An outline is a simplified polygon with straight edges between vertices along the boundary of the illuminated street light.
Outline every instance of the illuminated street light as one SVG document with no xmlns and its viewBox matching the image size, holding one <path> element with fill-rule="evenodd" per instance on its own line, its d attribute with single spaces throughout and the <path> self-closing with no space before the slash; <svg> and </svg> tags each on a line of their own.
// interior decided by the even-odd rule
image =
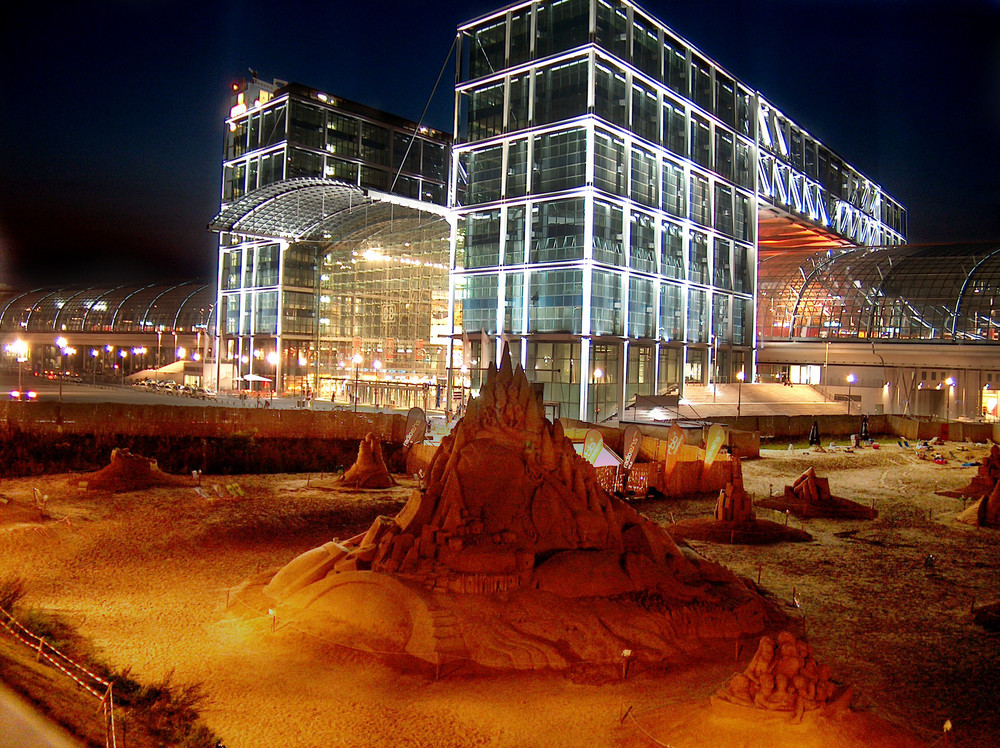
<svg viewBox="0 0 1000 748">
<path fill-rule="evenodd" d="M 601 408 L 600 399 L 600 381 L 604 375 L 603 369 L 596 367 L 593 371 L 593 375 L 595 390 L 595 401 L 594 406 L 595 416 L 595 420 L 599 418 Z"/>
<path fill-rule="evenodd" d="M 21 339 L 17 339 L 14 343 L 7 346 L 7 350 L 15 354 L 18 365 L 18 392 L 23 391 L 22 380 L 23 364 L 27 359 L 29 348 L 27 342 Z"/>
<path fill-rule="evenodd" d="M 359 367 L 363 359 L 360 353 L 355 353 L 352 359 L 355 369 L 354 407 L 354 412 L 357 413 L 359 394 Z"/>
<path fill-rule="evenodd" d="M 741 395 L 742 385 L 744 381 L 745 377 L 745 371 L 741 369 L 736 375 L 738 382 L 738 394 L 737 417 L 741 416 L 740 415 L 741 407 Z"/>
<path fill-rule="evenodd" d="M 120 367 L 121 373 L 121 386 L 124 387 L 125 371 L 125 360 L 129 352 L 125 349 L 119 349 L 119 355 L 121 359 L 121 363 Z"/>
<path fill-rule="evenodd" d="M 856 380 L 855 374 L 851 373 L 847 375 L 846 380 L 848 384 L 848 416 L 851 412 L 851 403 L 852 405 L 851 397 L 852 387 Z"/>
<path fill-rule="evenodd" d="M 950 401 L 952 393 L 952 389 L 955 384 L 955 380 L 949 376 L 944 383 L 948 385 L 948 389 L 946 392 L 946 423 L 950 421 Z"/>
<path fill-rule="evenodd" d="M 378 409 L 379 381 L 379 371 L 382 366 L 382 362 L 376 358 L 372 363 L 372 367 L 375 372 L 375 382 L 374 403 L 374 407 Z"/>
</svg>

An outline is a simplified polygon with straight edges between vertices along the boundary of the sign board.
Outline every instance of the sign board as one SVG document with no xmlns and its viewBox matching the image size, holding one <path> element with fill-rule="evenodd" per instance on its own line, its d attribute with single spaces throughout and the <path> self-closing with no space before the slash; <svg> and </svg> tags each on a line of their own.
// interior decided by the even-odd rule
<svg viewBox="0 0 1000 748">
<path fill-rule="evenodd" d="M 583 451 L 583 457 L 593 465 L 600 455 L 603 447 L 603 437 L 601 433 L 594 429 L 589 429 L 586 433 Z"/>
<path fill-rule="evenodd" d="M 642 441 L 642 434 L 638 427 L 634 425 L 630 425 L 624 430 L 623 439 L 623 469 L 630 470 L 634 464 Z"/>
<path fill-rule="evenodd" d="M 667 435 L 667 442 L 665 464 L 664 469 L 665 475 L 670 475 L 678 460 L 681 447 L 684 446 L 686 439 L 683 429 L 675 423 L 670 428 Z"/>
<path fill-rule="evenodd" d="M 423 410 L 418 407 L 413 407 L 408 411 L 404 441 L 403 446 L 406 448 L 416 443 L 422 443 L 424 439 L 426 428 L 426 418 Z"/>
<path fill-rule="evenodd" d="M 726 433 L 724 427 L 720 424 L 713 424 L 709 429 L 706 441 L 705 468 L 710 467 L 716 458 L 721 448 L 726 440 Z"/>
</svg>

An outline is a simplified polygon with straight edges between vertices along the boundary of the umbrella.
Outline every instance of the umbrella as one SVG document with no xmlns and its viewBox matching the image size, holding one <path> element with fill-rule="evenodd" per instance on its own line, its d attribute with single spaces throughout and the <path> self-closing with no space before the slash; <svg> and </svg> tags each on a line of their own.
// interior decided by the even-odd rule
<svg viewBox="0 0 1000 748">
<path fill-rule="evenodd" d="M 271 382 L 272 379 L 255 374 L 251 373 L 240 377 L 243 381 L 253 382 Z"/>
</svg>

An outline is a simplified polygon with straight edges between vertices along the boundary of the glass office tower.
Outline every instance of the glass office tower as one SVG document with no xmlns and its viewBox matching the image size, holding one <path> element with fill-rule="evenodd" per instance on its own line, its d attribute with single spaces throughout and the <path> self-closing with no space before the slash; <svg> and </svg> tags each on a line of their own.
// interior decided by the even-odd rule
<svg viewBox="0 0 1000 748">
<path fill-rule="evenodd" d="M 255 79 L 234 84 L 223 161 L 222 210 L 212 227 L 220 232 L 218 295 L 219 368 L 222 388 L 268 387 L 271 380 L 279 394 L 311 393 L 322 398 L 351 395 L 349 385 L 357 380 L 369 380 L 361 401 L 374 402 L 376 389 L 398 404 L 425 399 L 422 392 L 443 383 L 446 369 L 448 292 L 447 269 L 451 223 L 444 207 L 451 136 L 396 116 L 297 84 L 278 81 L 271 84 Z"/>
<path fill-rule="evenodd" d="M 456 345 L 475 389 L 483 366 L 495 358 L 504 341 L 540 389 L 550 414 L 594 420 L 619 413 L 635 397 L 683 393 L 684 383 L 723 383 L 753 372 L 755 270 L 759 252 L 799 247 L 899 244 L 905 241 L 905 211 L 887 195 L 754 91 L 640 8 L 613 0 L 540 0 L 516 4 L 461 26 L 451 190 L 459 221 L 452 247 L 452 298 Z"/>
</svg>

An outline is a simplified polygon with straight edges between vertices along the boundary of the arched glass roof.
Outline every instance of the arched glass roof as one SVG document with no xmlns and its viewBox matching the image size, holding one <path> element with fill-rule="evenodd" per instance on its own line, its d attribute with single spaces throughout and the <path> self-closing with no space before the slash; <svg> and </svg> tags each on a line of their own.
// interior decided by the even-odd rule
<svg viewBox="0 0 1000 748">
<path fill-rule="evenodd" d="M 363 190 L 355 186 L 325 178 L 303 177 L 276 182 L 254 191 L 233 203 L 216 216 L 208 225 L 211 230 L 261 238 L 283 238 L 293 242 L 305 241 L 320 242 L 328 241 L 344 232 L 344 223 L 357 219 L 360 208 L 390 208 L 394 205 L 401 205 L 424 212 L 445 216 L 451 215 L 448 210 L 437 205 L 370 190 Z"/>
<path fill-rule="evenodd" d="M 43 332 L 151 332 L 157 330 L 183 332 L 209 325 L 214 308 L 216 287 L 200 281 L 189 281 L 175 284 L 166 283 L 137 286 L 96 287 L 81 286 L 36 289 L 31 291 L 0 291 L 0 333 Z"/>
<path fill-rule="evenodd" d="M 1000 339 L 1000 246 L 993 244 L 959 244 L 955 245 L 906 245 L 878 248 L 836 249 L 810 255 L 792 251 L 763 255 L 759 264 L 758 330 L 763 338 L 935 339 L 965 341 Z"/>
</svg>

